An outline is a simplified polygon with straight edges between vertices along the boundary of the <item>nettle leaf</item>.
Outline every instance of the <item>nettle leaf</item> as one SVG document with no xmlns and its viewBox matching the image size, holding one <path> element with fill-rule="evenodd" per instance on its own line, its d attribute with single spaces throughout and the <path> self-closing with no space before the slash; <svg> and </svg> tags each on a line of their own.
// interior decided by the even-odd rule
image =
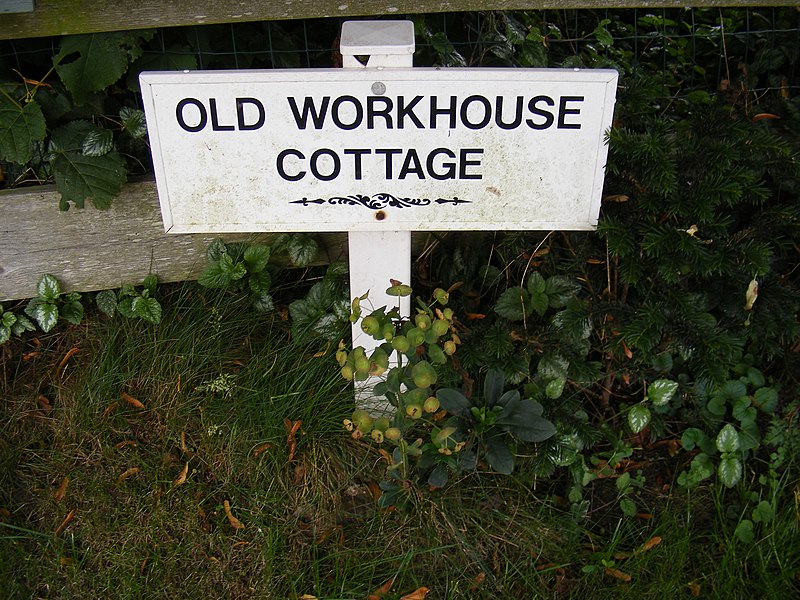
<svg viewBox="0 0 800 600">
<path fill-rule="evenodd" d="M 244 253 L 244 261 L 248 272 L 252 274 L 262 272 L 266 268 L 269 261 L 271 251 L 269 246 L 262 244 L 251 244 L 246 249 Z"/>
<path fill-rule="evenodd" d="M 449 413 L 458 416 L 466 416 L 470 414 L 471 403 L 464 395 L 455 389 L 447 388 L 441 388 L 436 393 L 436 397 L 439 401 L 441 407 Z"/>
<path fill-rule="evenodd" d="M 117 309 L 120 314 L 127 318 L 131 318 L 132 319 L 137 317 L 136 313 L 132 310 L 133 297 L 125 297 L 120 300 L 117 306 Z"/>
<path fill-rule="evenodd" d="M 11 338 L 12 332 L 11 328 L 5 325 L 0 325 L 0 345 L 4 344 Z"/>
<path fill-rule="evenodd" d="M 143 287 L 151 293 L 151 294 L 155 293 L 158 283 L 158 278 L 156 274 L 151 273 L 146 276 L 143 281 Z"/>
<path fill-rule="evenodd" d="M 319 251 L 319 247 L 317 241 L 309 235 L 301 234 L 295 234 L 290 236 L 287 245 L 287 253 L 291 261 L 295 266 L 300 267 L 309 266 L 313 261 Z"/>
<path fill-rule="evenodd" d="M 26 331 L 35 331 L 35 326 L 26 316 L 22 315 L 16 315 L 16 320 L 11 327 L 11 332 L 15 335 L 19 335 Z"/>
<path fill-rule="evenodd" d="M 84 308 L 80 301 L 76 300 L 71 300 L 63 304 L 60 310 L 60 313 L 63 318 L 70 323 L 76 325 L 82 321 L 84 313 Z"/>
<path fill-rule="evenodd" d="M 25 313 L 36 321 L 40 328 L 46 333 L 52 330 L 55 326 L 57 322 L 59 313 L 56 305 L 52 303 L 44 301 L 38 298 L 33 298 L 28 304 L 25 309 Z"/>
<path fill-rule="evenodd" d="M 486 445 L 486 450 L 485 457 L 487 462 L 492 469 L 499 473 L 508 475 L 513 471 L 514 465 L 514 459 L 503 438 L 498 436 L 488 438 Z"/>
<path fill-rule="evenodd" d="M 263 292 L 258 294 L 253 297 L 253 303 L 254 309 L 258 312 L 262 313 L 266 313 L 274 310 L 274 301 L 272 296 L 269 293 Z"/>
<path fill-rule="evenodd" d="M 35 101 L 20 105 L 4 95 L 0 95 L 0 159 L 21 164 L 27 163 L 31 160 L 35 143 L 43 141 L 46 134 L 46 123 L 40 107 Z"/>
<path fill-rule="evenodd" d="M 160 323 L 162 318 L 162 309 L 160 303 L 154 298 L 150 297 L 136 296 L 131 299 L 131 310 L 136 316 L 149 323 L 156 325 Z"/>
<path fill-rule="evenodd" d="M 667 404 L 676 392 L 679 386 L 678 382 L 666 379 L 658 379 L 649 385 L 647 396 L 654 406 L 662 406 Z"/>
<path fill-rule="evenodd" d="M 97 293 L 95 301 L 99 309 L 105 314 L 110 317 L 113 317 L 117 309 L 118 302 L 116 293 L 112 290 L 104 290 Z"/>
<path fill-rule="evenodd" d="M 223 255 L 227 253 L 227 248 L 223 240 L 219 238 L 215 238 L 209 245 L 206 250 L 206 256 L 209 261 L 217 262 L 221 259 Z"/>
<path fill-rule="evenodd" d="M 77 105 L 83 104 L 88 93 L 102 90 L 120 79 L 127 69 L 129 59 L 137 57 L 140 52 L 138 45 L 142 33 L 124 32 L 113 32 L 66 36 L 62 38 L 59 52 L 54 58 L 55 67 L 65 86 L 71 93 Z"/>
<path fill-rule="evenodd" d="M 724 453 L 732 453 L 739 449 L 739 436 L 735 428 L 732 424 L 728 423 L 721 429 L 716 438 L 715 443 L 718 450 Z"/>
<path fill-rule="evenodd" d="M 37 294 L 39 298 L 48 301 L 53 302 L 59 297 L 61 292 L 59 283 L 56 277 L 50 274 L 43 274 L 37 282 Z"/>
<path fill-rule="evenodd" d="M 735 456 L 726 455 L 722 458 L 718 466 L 717 472 L 720 480 L 726 487 L 730 488 L 735 486 L 741 478 L 743 469 L 741 461 Z"/>
<path fill-rule="evenodd" d="M 528 315 L 533 309 L 528 291 L 518 285 L 507 289 L 501 294 L 496 303 L 494 308 L 495 312 L 502 317 L 511 321 L 521 320 Z"/>
<path fill-rule="evenodd" d="M 628 414 L 628 422 L 633 433 L 639 433 L 649 424 L 651 416 L 650 410 L 645 405 L 638 404 L 631 408 Z"/>
<path fill-rule="evenodd" d="M 620 509 L 626 516 L 631 517 L 635 515 L 637 511 L 636 503 L 631 499 L 626 497 L 620 500 Z"/>
<path fill-rule="evenodd" d="M 544 354 L 540 360 L 537 368 L 537 372 L 543 379 L 550 380 L 560 378 L 566 378 L 568 374 L 569 362 L 564 356 L 556 352 L 550 352 Z"/>
<path fill-rule="evenodd" d="M 257 295 L 266 293 L 270 290 L 272 281 L 271 276 L 268 271 L 262 271 L 251 274 L 248 280 L 248 284 L 252 292 Z"/>
<path fill-rule="evenodd" d="M 133 139 L 141 139 L 145 137 L 147 133 L 145 115 L 142 110 L 126 107 L 120 108 L 119 116 L 123 124 L 124 131 L 128 133 Z"/>
</svg>

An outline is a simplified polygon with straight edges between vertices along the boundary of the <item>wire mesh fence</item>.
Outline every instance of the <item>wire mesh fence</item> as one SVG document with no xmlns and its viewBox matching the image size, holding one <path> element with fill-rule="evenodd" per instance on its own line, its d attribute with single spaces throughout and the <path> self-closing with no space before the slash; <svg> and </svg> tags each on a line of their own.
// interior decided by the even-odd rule
<svg viewBox="0 0 800 600">
<path fill-rule="evenodd" d="M 726 91 L 735 86 L 757 96 L 777 91 L 785 98 L 798 94 L 799 86 L 797 67 L 800 44 L 800 12 L 794 6 L 726 9 L 621 9 L 455 13 L 412 16 L 417 32 L 416 66 L 435 66 L 615 67 L 627 76 L 643 72 L 662 75 L 664 96 L 692 89 Z M 130 71 L 183 68 L 204 69 L 302 68 L 338 66 L 337 38 L 342 19 L 302 20 L 167 28 L 144 34 L 142 53 Z M 42 80 L 59 51 L 60 38 L 0 41 L 0 80 L 13 81 L 23 78 Z M 136 89 L 135 76 L 127 81 Z"/>
</svg>

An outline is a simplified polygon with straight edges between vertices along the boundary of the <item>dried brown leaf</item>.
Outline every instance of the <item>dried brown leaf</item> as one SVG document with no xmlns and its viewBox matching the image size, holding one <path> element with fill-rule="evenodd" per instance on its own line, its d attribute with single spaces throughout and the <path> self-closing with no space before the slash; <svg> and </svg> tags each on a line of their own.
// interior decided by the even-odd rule
<svg viewBox="0 0 800 600">
<path fill-rule="evenodd" d="M 622 581 L 626 582 L 626 583 L 631 581 L 632 577 L 628 574 L 618 569 L 610 567 L 605 567 L 605 573 L 610 576 Z"/>
<path fill-rule="evenodd" d="M 412 592 L 408 594 L 401 597 L 400 600 L 424 600 L 424 599 L 429 591 L 429 588 L 423 586 Z"/>
<path fill-rule="evenodd" d="M 183 484 L 186 482 L 188 473 L 189 466 L 189 462 L 186 462 L 184 467 L 178 476 L 174 481 L 172 486 L 178 486 Z"/>
<path fill-rule="evenodd" d="M 701 589 L 700 585 L 695 582 L 689 582 L 687 585 L 688 589 L 689 587 L 690 592 L 693 597 L 699 597 L 701 593 Z"/>
<path fill-rule="evenodd" d="M 64 530 L 72 520 L 77 512 L 77 508 L 73 508 L 67 515 L 62 522 L 56 529 L 54 532 L 54 537 L 58 537 Z"/>
<path fill-rule="evenodd" d="M 58 489 L 54 494 L 54 498 L 57 502 L 61 502 L 64 498 L 66 494 L 67 489 L 69 482 L 69 478 L 66 476 L 64 476 Z"/>
<path fill-rule="evenodd" d="M 223 505 L 225 514 L 230 524 L 234 529 L 238 530 L 244 528 L 244 526 L 232 513 L 229 501 L 224 499 Z"/>
<path fill-rule="evenodd" d="M 133 467 L 128 469 L 124 472 L 117 478 L 116 483 L 119 484 L 140 472 L 140 468 L 136 467 Z"/>
<path fill-rule="evenodd" d="M 122 400 L 134 407 L 140 409 L 144 409 L 145 407 L 139 400 L 131 396 L 125 392 L 121 392 L 120 396 Z"/>
<path fill-rule="evenodd" d="M 653 536 L 642 545 L 636 552 L 639 553 L 647 552 L 662 542 L 662 538 L 659 536 Z"/>
<path fill-rule="evenodd" d="M 62 372 L 63 377 L 63 372 L 69 359 L 79 352 L 79 349 L 76 345 L 69 350 L 67 352 L 60 362 L 58 366 L 58 370 Z"/>
<path fill-rule="evenodd" d="M 268 443 L 259 444 L 253 451 L 253 458 L 256 458 L 271 447 L 271 443 L 266 442 Z"/>
</svg>

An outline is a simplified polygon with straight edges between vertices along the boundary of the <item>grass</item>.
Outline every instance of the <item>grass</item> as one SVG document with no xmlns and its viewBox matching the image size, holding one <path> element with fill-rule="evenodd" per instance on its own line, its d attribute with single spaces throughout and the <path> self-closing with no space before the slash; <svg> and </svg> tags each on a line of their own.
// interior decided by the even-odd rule
<svg viewBox="0 0 800 600">
<path fill-rule="evenodd" d="M 622 518 L 615 502 L 601 503 L 580 521 L 554 500 L 563 487 L 523 476 L 472 475 L 439 491 L 412 490 L 409 510 L 379 510 L 376 499 L 384 467 L 376 447 L 346 436 L 340 422 L 352 411 L 352 393 L 340 380 L 329 348 L 292 339 L 279 311 L 268 318 L 253 319 L 246 301 L 186 285 L 169 292 L 162 324 L 157 328 L 122 319 L 93 318 L 89 324 L 3 347 L 0 441 L 0 584 L 6 598 L 309 598 L 366 598 L 388 581 L 394 581 L 388 600 L 427 586 L 429 599 L 562 598 L 691 598 L 698 589 L 701 597 L 786 598 L 798 589 L 797 503 L 784 502 L 776 520 L 750 545 L 739 544 L 732 534 L 735 522 L 721 516 L 733 502 L 710 489 L 687 496 L 675 490 L 646 490 L 654 519 Z M 782 498 L 800 495 L 797 481 L 782 481 Z M 642 545 L 658 536 L 662 542 L 645 551 Z M 293 437 L 289 432 L 295 422 L 303 422 Z M 185 483 L 175 484 L 187 464 Z"/>
</svg>

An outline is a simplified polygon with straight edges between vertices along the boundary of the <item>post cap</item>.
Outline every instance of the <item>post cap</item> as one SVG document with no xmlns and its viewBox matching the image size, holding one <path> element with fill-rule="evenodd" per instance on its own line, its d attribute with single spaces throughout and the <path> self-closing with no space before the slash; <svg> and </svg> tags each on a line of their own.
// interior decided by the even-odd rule
<svg viewBox="0 0 800 600">
<path fill-rule="evenodd" d="M 414 26 L 411 20 L 362 20 L 360 21 L 347 21 L 343 23 L 340 38 L 340 51 L 342 55 L 356 56 L 367 55 L 404 55 L 413 54 L 415 49 Z"/>
</svg>

